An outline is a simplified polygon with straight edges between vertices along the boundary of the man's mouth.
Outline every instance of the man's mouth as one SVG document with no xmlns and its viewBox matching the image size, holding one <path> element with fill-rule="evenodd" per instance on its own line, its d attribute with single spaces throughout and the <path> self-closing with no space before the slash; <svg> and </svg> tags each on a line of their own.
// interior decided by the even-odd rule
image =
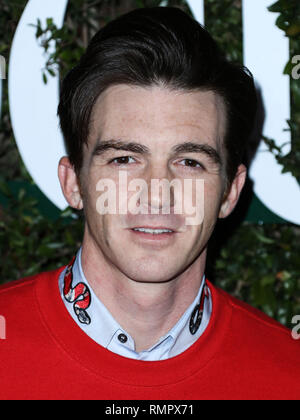
<svg viewBox="0 0 300 420">
<path fill-rule="evenodd" d="M 133 228 L 132 230 L 139 232 L 143 232 L 149 234 L 155 235 L 169 233 L 174 233 L 174 231 L 169 229 L 164 229 L 150 228 L 146 228 L 140 227 L 142 228 Z"/>
<path fill-rule="evenodd" d="M 177 231 L 166 227 L 161 226 L 157 227 L 152 227 L 146 226 L 148 227 L 139 226 L 141 227 L 135 227 L 130 229 L 134 238 L 141 244 L 151 244 L 151 246 L 155 244 L 160 247 L 163 246 L 170 245 L 175 239 Z"/>
<path fill-rule="evenodd" d="M 127 228 L 130 233 L 130 238 L 133 242 L 139 246 L 147 248 L 153 250 L 153 249 L 160 250 L 167 247 L 173 246 L 176 242 L 179 236 L 178 236 L 180 232 L 175 224 L 171 225 L 171 223 L 167 223 L 162 224 L 158 224 L 153 223 L 152 225 L 148 224 L 146 225 L 138 224 L 140 225 Z"/>
</svg>

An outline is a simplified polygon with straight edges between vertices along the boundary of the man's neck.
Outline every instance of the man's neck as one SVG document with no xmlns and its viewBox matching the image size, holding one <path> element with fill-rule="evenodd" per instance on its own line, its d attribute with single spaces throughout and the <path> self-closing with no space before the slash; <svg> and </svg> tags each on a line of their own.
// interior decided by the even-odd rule
<svg viewBox="0 0 300 420">
<path fill-rule="evenodd" d="M 157 283 L 133 280 L 129 278 L 107 259 L 92 241 L 84 240 L 82 248 L 82 269 L 88 281 L 94 292 L 116 320 L 134 339 L 136 352 L 140 352 L 148 349 L 152 346 L 174 326 L 195 298 L 199 290 L 204 271 L 206 252 L 204 251 L 196 261 L 177 277 L 166 281 Z"/>
</svg>

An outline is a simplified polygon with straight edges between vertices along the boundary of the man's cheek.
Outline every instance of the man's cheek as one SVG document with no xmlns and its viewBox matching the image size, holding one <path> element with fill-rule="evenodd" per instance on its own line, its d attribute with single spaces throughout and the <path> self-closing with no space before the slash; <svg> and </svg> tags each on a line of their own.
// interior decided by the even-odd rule
<svg viewBox="0 0 300 420">
<path fill-rule="evenodd" d="M 194 179 L 192 180 L 184 180 L 184 187 L 183 204 L 184 214 L 186 215 L 185 222 L 187 226 L 199 226 L 203 223 L 205 210 L 205 184 L 204 179 Z"/>
</svg>

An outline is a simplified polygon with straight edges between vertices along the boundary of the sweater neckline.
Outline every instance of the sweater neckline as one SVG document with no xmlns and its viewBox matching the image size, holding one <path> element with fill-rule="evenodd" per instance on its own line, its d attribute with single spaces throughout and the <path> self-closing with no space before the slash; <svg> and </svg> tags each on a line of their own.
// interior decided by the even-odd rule
<svg viewBox="0 0 300 420">
<path fill-rule="evenodd" d="M 71 261 L 67 269 L 62 272 L 59 277 L 59 288 L 62 299 L 68 311 L 78 326 L 91 338 L 99 344 L 111 351 L 128 358 L 151 361 L 167 359 L 181 353 L 197 341 L 203 333 L 210 321 L 211 309 L 211 297 L 206 284 L 206 277 L 204 274 L 196 297 L 174 325 L 150 347 L 139 353 L 135 353 L 135 345 L 133 337 L 121 326 L 98 297 L 97 297 L 84 273 L 81 262 L 82 248 L 80 248 L 77 253 L 75 258 Z M 120 340 L 120 336 L 125 337 L 124 341 Z M 190 330 L 194 328 L 193 332 Z"/>
<path fill-rule="evenodd" d="M 58 285 L 58 278 L 60 274 L 67 266 L 64 266 L 54 271 L 41 274 L 35 288 L 37 300 L 42 318 L 48 330 L 58 346 L 72 359 L 86 369 L 95 374 L 112 381 L 133 386 L 161 386 L 181 381 L 196 373 L 208 363 L 212 362 L 216 354 L 221 348 L 230 324 L 232 309 L 223 293 L 221 292 L 207 280 L 207 284 L 211 292 L 212 302 L 212 312 L 209 324 L 200 338 L 190 347 L 182 353 L 167 360 L 155 361 L 145 361 L 130 359 L 116 354 L 102 347 L 84 333 L 74 321 L 68 312 L 61 298 Z"/>
</svg>

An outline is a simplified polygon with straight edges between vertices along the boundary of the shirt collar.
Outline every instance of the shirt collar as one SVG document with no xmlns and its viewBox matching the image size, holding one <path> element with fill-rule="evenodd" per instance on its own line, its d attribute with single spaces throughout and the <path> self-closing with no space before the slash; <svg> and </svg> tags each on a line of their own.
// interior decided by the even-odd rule
<svg viewBox="0 0 300 420">
<path fill-rule="evenodd" d="M 189 326 L 192 314 L 202 295 L 206 286 L 205 277 L 204 275 L 197 295 L 192 303 L 174 326 L 149 349 L 140 353 L 135 352 L 134 347 L 135 347 L 133 338 L 124 330 L 93 291 L 88 282 L 84 274 L 81 263 L 81 256 L 82 248 L 80 248 L 76 256 L 71 273 L 68 299 L 66 299 L 66 287 L 65 276 L 67 269 L 62 272 L 59 278 L 59 286 L 61 295 L 67 309 L 72 317 L 79 327 L 95 341 L 99 344 L 108 349 L 123 356 L 143 360 L 161 360 L 175 356 L 188 348 L 201 336 L 208 325 L 212 310 L 211 296 L 208 287 L 208 299 L 204 299 L 203 314 L 201 323 L 195 334 L 191 334 Z M 82 322 L 79 320 L 78 311 L 83 311 L 87 316 L 82 318 L 90 321 Z M 127 338 L 126 342 L 122 343 L 118 338 L 122 334 Z M 82 291 L 82 296 L 77 294 Z"/>
</svg>

